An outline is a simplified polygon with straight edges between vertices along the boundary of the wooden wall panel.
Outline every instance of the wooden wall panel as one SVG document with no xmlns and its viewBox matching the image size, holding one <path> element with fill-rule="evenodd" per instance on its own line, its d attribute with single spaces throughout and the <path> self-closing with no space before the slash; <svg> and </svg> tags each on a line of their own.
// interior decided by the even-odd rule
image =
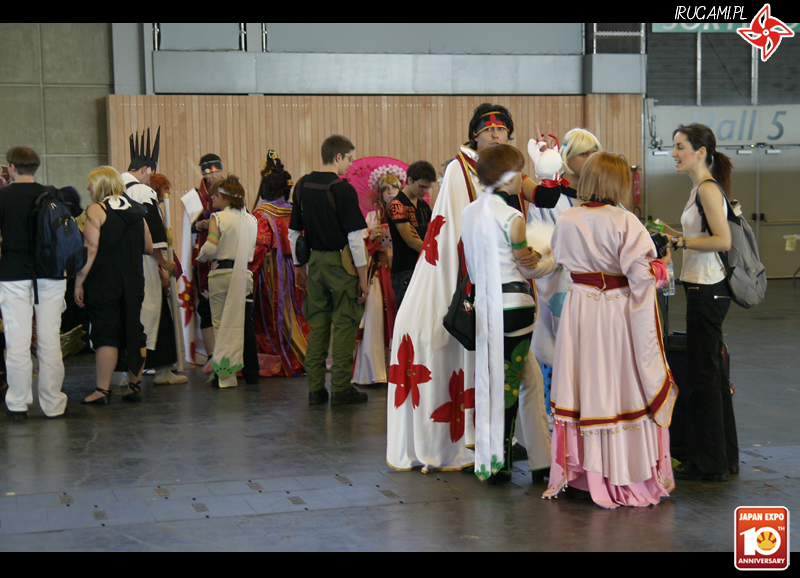
<svg viewBox="0 0 800 578">
<path fill-rule="evenodd" d="M 159 171 L 169 177 L 175 192 L 170 200 L 175 242 L 180 239 L 182 212 L 179 198 L 183 192 L 198 185 L 201 177 L 197 163 L 202 155 L 213 151 L 221 157 L 224 171 L 239 175 L 248 193 L 248 206 L 253 207 L 260 180 L 260 166 L 270 149 L 276 150 L 295 180 L 320 166 L 319 146 L 326 136 L 336 133 L 347 135 L 356 144 L 356 156 L 388 156 L 411 162 L 421 159 L 428 160 L 438 169 L 441 163 L 452 158 L 467 137 L 467 125 L 476 106 L 483 102 L 501 103 L 511 111 L 515 122 L 514 145 L 525 153 L 536 123 L 544 132 L 547 120 L 551 122 L 551 132 L 560 139 L 571 128 L 584 127 L 596 134 L 606 150 L 624 153 L 635 166 L 642 164 L 642 95 L 597 94 L 585 96 L 356 96 L 279 95 L 257 96 L 213 95 L 108 96 L 109 163 L 123 171 L 129 162 L 129 134 L 150 127 L 153 134 L 160 124 L 162 132 Z M 528 160 L 526 171 L 533 172 L 532 163 Z"/>
</svg>

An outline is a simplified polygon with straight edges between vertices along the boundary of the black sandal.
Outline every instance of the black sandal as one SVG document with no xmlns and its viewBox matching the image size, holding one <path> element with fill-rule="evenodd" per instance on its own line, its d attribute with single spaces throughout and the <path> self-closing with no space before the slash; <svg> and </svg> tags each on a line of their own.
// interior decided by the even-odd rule
<svg viewBox="0 0 800 578">
<path fill-rule="evenodd" d="M 90 401 L 83 399 L 80 404 L 89 405 L 108 405 L 110 401 L 109 399 L 112 393 L 110 389 L 104 389 L 97 387 L 94 392 L 99 392 L 103 394 L 102 396 Z"/>
<path fill-rule="evenodd" d="M 140 395 L 141 387 L 141 381 L 128 383 L 128 386 L 133 392 L 122 395 L 122 399 L 125 401 L 132 402 L 141 401 L 141 393 Z"/>
</svg>

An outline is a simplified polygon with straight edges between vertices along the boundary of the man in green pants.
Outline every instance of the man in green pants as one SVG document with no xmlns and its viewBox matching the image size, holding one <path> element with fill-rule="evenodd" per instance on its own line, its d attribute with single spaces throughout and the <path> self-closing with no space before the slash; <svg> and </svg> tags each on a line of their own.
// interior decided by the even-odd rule
<svg viewBox="0 0 800 578">
<path fill-rule="evenodd" d="M 367 226 L 359 207 L 357 193 L 353 186 L 340 178 L 353 162 L 355 147 L 349 139 L 340 135 L 332 135 L 323 142 L 321 152 L 323 165 L 320 170 L 303 176 L 295 186 L 289 236 L 295 268 L 296 286 L 305 292 L 304 305 L 305 318 L 310 330 L 305 362 L 309 388 L 309 404 L 322 404 L 328 401 L 328 392 L 325 388 L 325 363 L 333 325 L 333 359 L 330 404 L 335 405 L 367 402 L 367 394 L 358 391 L 350 384 L 356 333 L 362 316 L 369 287 L 367 277 L 367 258 L 362 232 Z M 311 251 L 307 271 L 299 263 L 296 252 L 297 240 L 302 232 Z M 348 246 L 353 255 L 351 273 L 346 269 L 344 263 Z"/>
</svg>

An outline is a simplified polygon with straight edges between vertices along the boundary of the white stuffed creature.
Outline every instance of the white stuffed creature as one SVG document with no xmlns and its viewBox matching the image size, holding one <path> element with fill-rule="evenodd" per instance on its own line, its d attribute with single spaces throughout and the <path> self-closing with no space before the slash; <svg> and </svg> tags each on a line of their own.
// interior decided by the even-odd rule
<svg viewBox="0 0 800 578">
<path fill-rule="evenodd" d="M 559 152 L 558 147 L 542 151 L 541 148 L 547 145 L 542 141 L 537 142 L 535 139 L 530 139 L 528 145 L 528 152 L 530 157 L 533 161 L 536 176 L 540 179 L 557 180 L 562 169 L 563 161 Z"/>
</svg>

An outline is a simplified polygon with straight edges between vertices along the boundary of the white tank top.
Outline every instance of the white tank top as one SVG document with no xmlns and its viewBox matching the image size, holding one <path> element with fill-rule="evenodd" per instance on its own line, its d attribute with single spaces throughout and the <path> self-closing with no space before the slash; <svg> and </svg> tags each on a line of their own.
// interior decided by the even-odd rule
<svg viewBox="0 0 800 578">
<path fill-rule="evenodd" d="M 717 283 L 725 279 L 726 272 L 717 252 L 703 252 L 685 248 L 680 279 L 685 282 L 709 285 Z M 697 187 L 692 192 L 681 217 L 684 238 L 704 238 L 710 236 L 709 231 L 701 232 L 702 220 L 696 203 Z M 718 201 L 721 205 L 727 217 L 727 204 L 721 192 L 718 188 Z"/>
</svg>

